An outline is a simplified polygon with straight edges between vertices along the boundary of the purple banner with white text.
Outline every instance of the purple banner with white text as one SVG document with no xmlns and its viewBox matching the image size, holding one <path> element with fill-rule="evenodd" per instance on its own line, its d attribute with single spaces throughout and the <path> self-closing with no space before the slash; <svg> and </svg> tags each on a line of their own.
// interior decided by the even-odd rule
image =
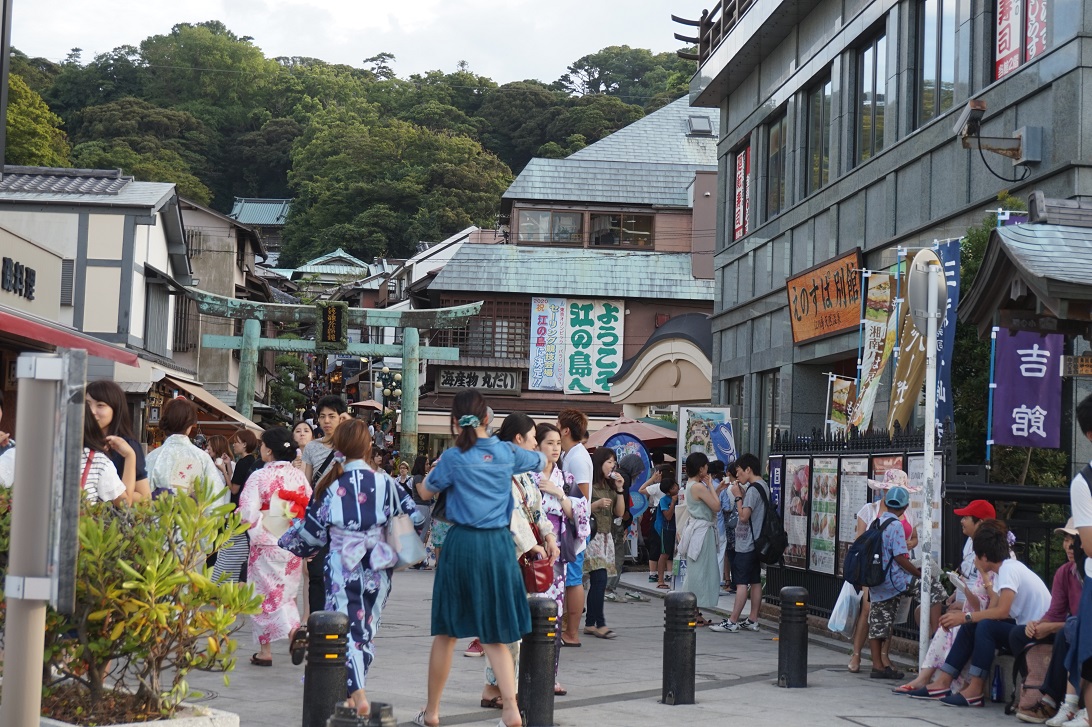
<svg viewBox="0 0 1092 727">
<path fill-rule="evenodd" d="M 993 444 L 1000 445 L 1051 448 L 1060 447 L 1061 413 L 1061 379 L 1060 360 L 1063 352 L 1064 338 L 1061 334 L 1042 334 L 1028 331 L 1010 332 L 1002 330 L 997 336 L 993 424 Z"/>
</svg>

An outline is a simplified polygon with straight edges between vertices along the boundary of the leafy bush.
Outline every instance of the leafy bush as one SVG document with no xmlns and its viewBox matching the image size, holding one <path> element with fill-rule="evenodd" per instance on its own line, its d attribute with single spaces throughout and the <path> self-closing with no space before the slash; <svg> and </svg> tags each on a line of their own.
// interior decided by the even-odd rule
<svg viewBox="0 0 1092 727">
<path fill-rule="evenodd" d="M 212 582 L 206 564 L 206 556 L 246 529 L 229 505 L 213 506 L 215 498 L 207 481 L 197 481 L 192 495 L 168 495 L 127 509 L 85 502 L 81 505 L 75 610 L 71 616 L 48 612 L 45 657 L 51 681 L 45 687 L 43 711 L 51 716 L 88 723 L 136 721 L 171 716 L 189 693 L 186 677 L 192 669 L 230 671 L 235 666 L 233 635 L 240 615 L 258 613 L 261 602 L 250 585 Z M 7 569 L 6 556 L 11 515 L 10 492 L 0 492 L 0 546 L 4 546 L 1 577 Z"/>
</svg>

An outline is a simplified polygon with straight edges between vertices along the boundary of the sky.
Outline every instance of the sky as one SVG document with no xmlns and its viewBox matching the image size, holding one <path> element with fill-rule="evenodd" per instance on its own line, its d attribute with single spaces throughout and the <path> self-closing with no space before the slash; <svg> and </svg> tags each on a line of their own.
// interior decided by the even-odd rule
<svg viewBox="0 0 1092 727">
<path fill-rule="evenodd" d="M 426 0 L 169 0 L 13 0 L 12 45 L 29 56 L 61 61 L 73 47 L 83 48 L 83 61 L 124 44 L 136 45 L 150 35 L 166 33 L 177 23 L 219 20 L 239 36 L 250 36 L 267 56 L 311 56 L 330 62 L 361 66 L 363 60 L 384 51 L 395 54 L 394 70 L 401 77 L 436 69 L 452 72 L 459 61 L 466 60 L 472 71 L 501 83 L 533 78 L 548 82 L 556 80 L 574 60 L 612 44 L 648 48 L 655 52 L 672 51 L 686 45 L 673 39 L 673 32 L 691 33 L 694 29 L 671 22 L 670 14 L 696 19 L 712 0 Z"/>
</svg>

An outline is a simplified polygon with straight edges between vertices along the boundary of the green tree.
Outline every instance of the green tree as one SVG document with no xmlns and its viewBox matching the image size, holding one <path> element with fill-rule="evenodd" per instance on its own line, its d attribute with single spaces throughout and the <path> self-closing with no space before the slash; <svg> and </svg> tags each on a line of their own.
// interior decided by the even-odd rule
<svg viewBox="0 0 1092 727">
<path fill-rule="evenodd" d="M 622 45 L 607 47 L 578 59 L 554 85 L 569 93 L 579 95 L 605 94 L 617 97 L 627 102 L 642 105 L 655 99 L 660 95 L 673 95 L 672 101 L 685 93 L 694 70 L 693 62 L 680 59 L 676 53 L 669 52 L 654 54 L 649 50 Z"/>
<path fill-rule="evenodd" d="M 548 127 L 547 131 L 550 139 L 566 139 L 576 134 L 583 136 L 587 143 L 593 143 L 630 124 L 644 116 L 643 109 L 639 106 L 626 103 L 619 98 L 603 95 L 590 95 L 576 99 L 572 106 L 561 112 Z"/>
<path fill-rule="evenodd" d="M 65 61 L 61 63 L 59 72 L 44 95 L 49 104 L 66 121 L 82 109 L 107 103 L 126 97 L 143 96 L 146 71 L 136 46 L 124 45 L 97 56 L 88 65 L 81 65 L 81 49 L 74 49 Z"/>
<path fill-rule="evenodd" d="M 66 136 L 61 129 L 62 119 L 52 112 L 42 98 L 27 85 L 21 77 L 15 74 L 9 74 L 9 87 L 8 115 L 6 121 L 7 144 L 5 160 L 9 164 L 34 166 L 63 167 L 69 165 L 69 147 Z"/>
<path fill-rule="evenodd" d="M 298 384 L 306 378 L 307 370 L 306 364 L 296 355 L 288 354 L 282 354 L 277 356 L 275 360 L 276 376 L 270 383 L 272 405 L 289 421 L 294 419 L 295 411 L 306 402 L 306 397 L 299 391 Z M 298 338 L 298 336 L 282 335 L 281 338 Z"/>
<path fill-rule="evenodd" d="M 482 125 L 481 139 L 484 146 L 494 153 L 518 174 L 541 146 L 552 140 L 547 131 L 550 124 L 562 111 L 568 101 L 563 94 L 549 88 L 537 81 L 523 81 L 506 84 L 486 93 L 477 115 Z"/>
<path fill-rule="evenodd" d="M 190 171 L 187 162 L 176 152 L 156 144 L 134 148 L 124 140 L 108 141 L 91 141 L 78 144 L 73 150 L 73 160 L 77 166 L 88 168 L 119 168 L 141 181 L 169 182 L 176 184 L 179 194 L 202 205 L 210 205 L 212 194 L 208 187 Z"/>
<path fill-rule="evenodd" d="M 11 53 L 11 60 L 10 73 L 20 75 L 30 88 L 40 95 L 45 94 L 61 71 L 61 66 L 57 63 L 41 57 L 31 58 L 19 50 L 12 48 Z"/>
</svg>

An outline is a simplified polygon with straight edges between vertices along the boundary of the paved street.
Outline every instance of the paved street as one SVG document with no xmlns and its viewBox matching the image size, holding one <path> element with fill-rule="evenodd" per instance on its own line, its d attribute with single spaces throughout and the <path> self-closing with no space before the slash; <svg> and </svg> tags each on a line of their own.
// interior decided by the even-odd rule
<svg viewBox="0 0 1092 727">
<path fill-rule="evenodd" d="M 1001 705 L 989 704 L 984 710 L 954 709 L 888 694 L 889 685 L 845 672 L 846 654 L 812 643 L 809 652 L 809 688 L 789 690 L 774 686 L 778 647 L 774 632 L 722 634 L 700 629 L 697 642 L 697 705 L 672 706 L 660 705 L 663 601 L 654 597 L 650 603 L 607 604 L 607 623 L 620 634 L 613 642 L 585 636 L 583 648 L 563 650 L 560 679 L 570 695 L 556 699 L 555 720 L 561 726 L 654 724 L 723 725 L 734 717 L 736 725 L 778 722 L 797 725 L 874 725 L 888 727 L 983 725 L 1005 720 Z M 368 690 L 370 698 L 393 703 L 400 724 L 408 724 L 425 699 L 432 573 L 422 572 L 396 573 L 392 598 L 386 610 Z M 209 691 L 205 703 L 240 714 L 243 727 L 277 727 L 300 724 L 303 667 L 292 667 L 283 644 L 276 645 L 274 668 L 253 668 L 247 661 L 253 651 L 248 630 L 240 632 L 239 665 L 226 688 L 219 674 L 193 674 L 192 687 Z M 484 660 L 461 657 L 461 641 L 443 702 L 443 725 L 496 725 L 499 712 L 479 708 Z M 643 573 L 626 574 L 626 581 L 647 586 Z"/>
</svg>

